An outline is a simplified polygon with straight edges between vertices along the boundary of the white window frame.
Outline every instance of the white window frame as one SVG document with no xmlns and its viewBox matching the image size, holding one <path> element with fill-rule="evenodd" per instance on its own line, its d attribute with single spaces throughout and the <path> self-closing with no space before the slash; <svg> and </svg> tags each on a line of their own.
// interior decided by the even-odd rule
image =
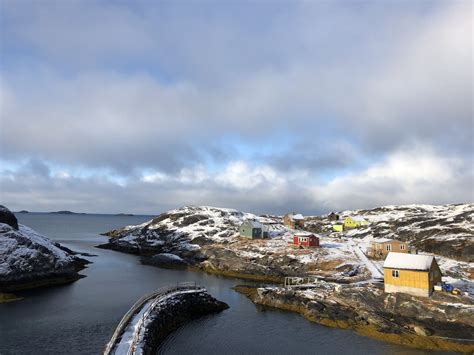
<svg viewBox="0 0 474 355">
<path fill-rule="evenodd" d="M 399 278 L 400 276 L 399 270 L 392 270 L 392 277 L 395 278 Z"/>
</svg>

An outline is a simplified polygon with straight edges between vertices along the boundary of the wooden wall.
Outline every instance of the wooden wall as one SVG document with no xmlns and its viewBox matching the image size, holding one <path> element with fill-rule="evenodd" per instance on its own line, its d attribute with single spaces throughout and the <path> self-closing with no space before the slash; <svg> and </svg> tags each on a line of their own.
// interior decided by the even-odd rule
<svg viewBox="0 0 474 355">
<path fill-rule="evenodd" d="M 430 288 L 429 275 L 428 271 L 422 271 L 406 270 L 398 269 L 399 273 L 399 278 L 392 277 L 392 270 L 398 270 L 396 269 L 392 269 L 384 268 L 384 282 L 390 284 L 400 286 L 404 286 L 427 289 Z"/>
</svg>

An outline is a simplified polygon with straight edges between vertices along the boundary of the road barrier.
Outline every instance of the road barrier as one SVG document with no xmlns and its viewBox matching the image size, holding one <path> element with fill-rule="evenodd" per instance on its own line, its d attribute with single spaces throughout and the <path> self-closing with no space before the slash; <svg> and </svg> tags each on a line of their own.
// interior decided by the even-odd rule
<svg viewBox="0 0 474 355">
<path fill-rule="evenodd" d="M 145 319 L 147 318 L 151 311 L 157 303 L 167 296 L 173 293 L 180 293 L 180 292 L 193 290 L 200 291 L 205 291 L 205 288 L 199 286 L 194 282 L 179 282 L 175 285 L 171 285 L 162 287 L 153 292 L 142 297 L 132 306 L 122 318 L 116 327 L 114 332 L 103 353 L 105 355 L 109 355 L 113 354 L 113 350 L 118 340 L 125 330 L 133 316 L 140 311 L 145 304 L 151 300 L 155 299 L 143 316 L 140 319 L 137 324 L 137 330 L 133 336 L 132 342 L 128 351 L 127 354 L 133 354 L 136 348 L 141 328 L 143 325 Z"/>
</svg>

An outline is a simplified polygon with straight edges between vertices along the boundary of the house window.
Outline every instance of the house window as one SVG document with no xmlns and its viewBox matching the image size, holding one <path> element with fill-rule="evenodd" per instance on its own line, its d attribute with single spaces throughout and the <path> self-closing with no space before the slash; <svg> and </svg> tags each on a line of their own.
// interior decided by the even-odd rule
<svg viewBox="0 0 474 355">
<path fill-rule="evenodd" d="M 401 244 L 400 247 L 401 250 L 405 250 L 405 245 L 403 244 Z"/>
<path fill-rule="evenodd" d="M 397 278 L 399 278 L 399 270 L 392 270 L 392 277 Z"/>
<path fill-rule="evenodd" d="M 387 251 L 391 251 L 391 246 L 389 243 L 387 246 L 386 244 L 386 249 Z"/>
</svg>

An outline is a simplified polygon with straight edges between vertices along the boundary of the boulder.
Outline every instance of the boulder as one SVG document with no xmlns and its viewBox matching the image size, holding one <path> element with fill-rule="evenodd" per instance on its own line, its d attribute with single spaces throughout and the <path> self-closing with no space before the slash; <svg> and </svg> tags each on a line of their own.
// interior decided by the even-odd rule
<svg viewBox="0 0 474 355">
<path fill-rule="evenodd" d="M 17 218 L 15 216 L 10 210 L 2 205 L 0 205 L 0 223 L 3 223 L 8 225 L 17 230 L 19 229 Z"/>
<path fill-rule="evenodd" d="M 144 264 L 151 265 L 164 268 L 186 268 L 188 264 L 185 260 L 178 256 L 174 254 L 168 253 L 162 253 L 149 257 L 142 257 L 142 263 Z"/>
<path fill-rule="evenodd" d="M 429 336 L 433 333 L 431 331 L 423 327 L 419 326 L 414 326 L 413 329 L 416 334 L 423 336 Z"/>
</svg>

